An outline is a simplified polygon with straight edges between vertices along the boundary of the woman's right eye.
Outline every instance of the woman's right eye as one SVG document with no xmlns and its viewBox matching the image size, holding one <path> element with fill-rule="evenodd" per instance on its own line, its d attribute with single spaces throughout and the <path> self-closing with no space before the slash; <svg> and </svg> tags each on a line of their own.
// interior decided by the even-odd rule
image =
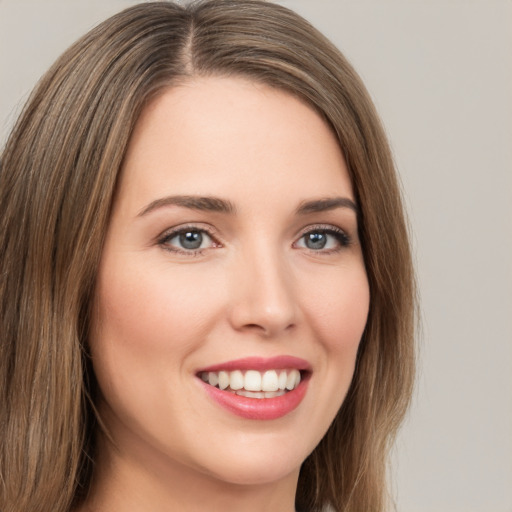
<svg viewBox="0 0 512 512">
<path fill-rule="evenodd" d="M 186 253 L 199 254 L 205 249 L 218 246 L 211 236 L 206 230 L 197 228 L 183 228 L 164 235 L 159 243 L 168 250 L 181 253 Z"/>
</svg>

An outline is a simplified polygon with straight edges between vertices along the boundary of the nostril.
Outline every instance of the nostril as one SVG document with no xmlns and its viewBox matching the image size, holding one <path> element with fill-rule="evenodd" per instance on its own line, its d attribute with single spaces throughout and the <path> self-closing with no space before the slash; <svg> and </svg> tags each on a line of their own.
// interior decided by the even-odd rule
<svg viewBox="0 0 512 512">
<path fill-rule="evenodd" d="M 256 323 L 249 323 L 242 326 L 242 330 L 246 330 L 250 332 L 258 333 L 266 337 L 269 337 L 279 333 L 280 332 L 290 331 L 295 327 L 295 323 L 290 323 L 284 327 L 278 323 L 267 321 L 260 324 Z"/>
</svg>

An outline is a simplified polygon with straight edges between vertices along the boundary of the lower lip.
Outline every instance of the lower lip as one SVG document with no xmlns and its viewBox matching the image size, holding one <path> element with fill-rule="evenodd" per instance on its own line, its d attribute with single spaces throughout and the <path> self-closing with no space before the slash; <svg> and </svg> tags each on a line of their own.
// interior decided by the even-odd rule
<svg viewBox="0 0 512 512">
<path fill-rule="evenodd" d="M 306 378 L 300 382 L 297 388 L 282 395 L 277 397 L 257 399 L 240 396 L 228 391 L 221 390 L 202 381 L 201 382 L 209 396 L 220 405 L 235 415 L 248 419 L 257 420 L 271 420 L 280 418 L 288 414 L 298 407 L 306 393 L 309 379 Z"/>
</svg>

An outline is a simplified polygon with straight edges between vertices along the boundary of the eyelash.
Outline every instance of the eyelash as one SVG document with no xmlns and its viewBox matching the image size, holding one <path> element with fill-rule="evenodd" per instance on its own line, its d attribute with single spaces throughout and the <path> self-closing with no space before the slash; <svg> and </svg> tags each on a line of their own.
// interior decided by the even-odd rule
<svg viewBox="0 0 512 512">
<path fill-rule="evenodd" d="M 206 248 L 192 249 L 185 249 L 169 245 L 170 240 L 187 233 L 197 233 L 206 234 L 212 241 L 214 247 L 220 247 L 223 245 L 218 242 L 213 229 L 203 226 L 199 227 L 196 225 L 187 225 L 165 232 L 158 240 L 158 244 L 168 251 L 177 254 L 182 254 L 186 256 L 198 256 L 202 255 Z"/>
<path fill-rule="evenodd" d="M 351 237 L 344 231 L 336 226 L 328 225 L 314 225 L 312 226 L 308 226 L 302 233 L 298 240 L 293 244 L 295 245 L 304 240 L 307 235 L 316 234 L 321 234 L 331 236 L 335 238 L 338 244 L 338 246 L 334 248 L 316 250 L 305 247 L 308 251 L 314 254 L 327 255 L 339 252 L 351 245 L 352 241 Z"/>
<path fill-rule="evenodd" d="M 175 254 L 181 254 L 187 256 L 199 256 L 203 254 L 205 250 L 216 247 L 222 247 L 222 244 L 218 241 L 214 232 L 211 228 L 194 225 L 187 225 L 164 233 L 158 240 L 158 244 L 164 249 Z M 341 229 L 331 225 L 315 225 L 307 227 L 293 245 L 294 247 L 307 236 L 313 234 L 321 234 L 331 236 L 335 238 L 338 244 L 336 248 L 322 249 L 313 249 L 306 247 L 302 247 L 313 254 L 322 255 L 331 254 L 339 252 L 351 245 L 352 241 L 350 236 L 346 232 Z M 173 239 L 187 233 L 196 233 L 205 234 L 211 239 L 213 246 L 204 248 L 192 249 L 185 249 L 170 245 L 169 242 Z"/>
</svg>

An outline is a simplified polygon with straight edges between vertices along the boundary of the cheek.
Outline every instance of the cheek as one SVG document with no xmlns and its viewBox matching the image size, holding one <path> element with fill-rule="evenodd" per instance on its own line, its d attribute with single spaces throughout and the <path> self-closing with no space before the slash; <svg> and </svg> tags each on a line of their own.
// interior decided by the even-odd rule
<svg viewBox="0 0 512 512">
<path fill-rule="evenodd" d="M 219 307 L 214 294 L 197 293 L 205 290 L 200 273 L 196 270 L 196 279 L 189 273 L 183 271 L 170 273 L 168 266 L 156 262 L 152 265 L 139 266 L 137 257 L 126 263 L 119 258 L 115 263 L 106 257 L 98 275 L 90 344 L 94 370 L 102 394 L 101 409 L 105 420 L 114 431 L 121 424 L 137 432 L 151 431 L 156 438 L 166 439 L 164 434 L 157 434 L 162 423 L 179 438 L 180 425 L 169 411 L 173 409 L 184 410 L 190 405 L 173 391 L 186 388 L 190 379 L 191 356 L 204 344 L 213 319 Z M 162 407 L 163 402 L 168 403 L 168 409 Z"/>
<path fill-rule="evenodd" d="M 202 289 L 200 279 L 183 273 L 175 273 L 171 276 L 167 276 L 168 272 L 157 265 L 145 267 L 143 272 L 136 272 L 137 265 L 123 267 L 110 265 L 108 272 L 100 272 L 97 289 L 95 329 L 102 343 L 121 345 L 125 350 L 144 351 L 146 357 L 151 355 L 151 351 L 174 352 L 181 350 L 186 351 L 192 333 L 199 333 L 207 328 L 208 317 L 204 313 L 211 310 L 213 301 L 212 294 L 201 294 L 196 291 Z"/>
<path fill-rule="evenodd" d="M 211 294 L 203 294 L 199 298 L 200 283 L 193 281 L 190 276 L 177 273 L 170 279 L 165 278 L 167 270 L 156 264 L 138 272 L 136 264 L 111 264 L 107 261 L 98 276 L 90 345 L 95 373 L 104 397 L 115 410 L 131 410 L 135 416 L 150 405 L 156 410 L 160 404 L 156 403 L 164 390 L 176 388 L 187 371 L 188 356 L 204 343 L 213 314 L 214 299 Z"/>
<path fill-rule="evenodd" d="M 339 352 L 356 352 L 365 327 L 368 315 L 370 298 L 368 281 L 364 265 L 354 265 L 349 268 L 341 268 L 335 272 L 330 273 L 324 276 L 316 276 L 315 280 L 317 293 L 312 294 L 309 309 L 309 321 L 314 327 L 327 351 L 334 355 Z"/>
<path fill-rule="evenodd" d="M 359 346 L 366 324 L 368 315 L 370 298 L 368 281 L 364 267 L 360 265 L 351 268 L 350 272 L 343 269 L 339 272 L 331 274 L 330 279 L 317 280 L 321 287 L 322 293 L 315 294 L 310 307 L 308 320 L 316 335 L 322 363 L 319 372 L 326 387 L 329 398 L 328 407 L 329 411 L 328 415 L 334 416 L 341 405 L 352 380 Z"/>
</svg>

